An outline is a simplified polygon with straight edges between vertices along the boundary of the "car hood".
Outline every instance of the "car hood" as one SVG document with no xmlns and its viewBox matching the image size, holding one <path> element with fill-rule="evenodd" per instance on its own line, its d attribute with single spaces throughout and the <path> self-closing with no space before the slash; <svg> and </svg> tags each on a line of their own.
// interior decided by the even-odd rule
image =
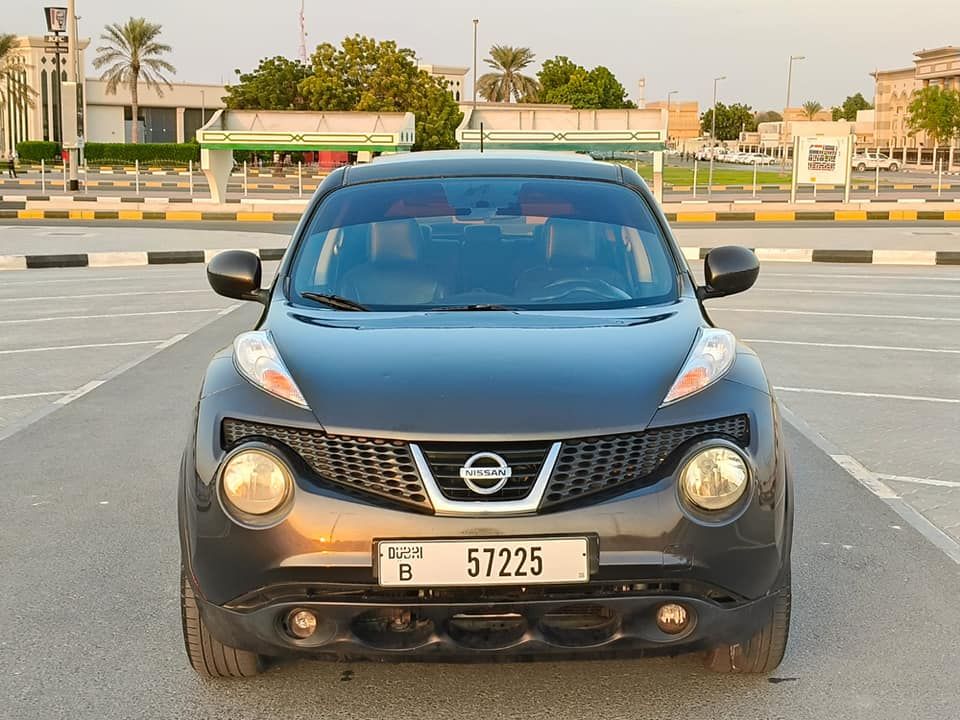
<svg viewBox="0 0 960 720">
<path fill-rule="evenodd" d="M 351 313 L 297 308 L 283 302 L 275 303 L 266 322 L 280 353 L 319 422 L 331 433 L 367 436 L 453 440 L 482 437 L 498 439 L 573 437 L 643 429 L 650 421 L 675 378 L 704 320 L 694 299 L 684 299 L 673 303 L 647 308 L 599 312 Z"/>
</svg>

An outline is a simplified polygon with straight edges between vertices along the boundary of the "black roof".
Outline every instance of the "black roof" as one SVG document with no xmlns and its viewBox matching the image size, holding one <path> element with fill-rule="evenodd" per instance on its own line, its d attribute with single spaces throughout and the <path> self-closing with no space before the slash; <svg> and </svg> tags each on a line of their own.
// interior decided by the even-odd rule
<svg viewBox="0 0 960 720">
<path fill-rule="evenodd" d="M 373 162 L 348 168 L 343 179 L 344 185 L 375 181 L 442 176 L 532 176 L 559 177 L 622 182 L 621 165 L 594 161 L 590 157 L 566 152 L 535 151 L 486 151 L 458 150 L 454 151 L 432 151 L 391 155 L 378 158 Z"/>
</svg>

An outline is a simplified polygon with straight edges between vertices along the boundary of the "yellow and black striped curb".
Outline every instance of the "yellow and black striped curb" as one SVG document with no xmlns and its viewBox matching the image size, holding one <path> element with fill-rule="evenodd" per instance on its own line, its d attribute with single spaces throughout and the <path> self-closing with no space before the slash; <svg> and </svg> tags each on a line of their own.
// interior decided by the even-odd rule
<svg viewBox="0 0 960 720">
<path fill-rule="evenodd" d="M 11 270 L 90 267 L 94 268 L 201 263 L 205 263 L 225 249 L 208 249 L 204 250 L 123 251 L 84 253 L 15 255 L 0 255 L 0 271 Z M 272 261 L 281 260 L 286 248 L 240 248 L 256 254 L 264 261 Z"/>
<path fill-rule="evenodd" d="M 0 219 L 41 220 L 62 219 L 79 220 L 110 220 L 194 222 L 203 221 L 238 222 L 297 222 L 301 219 L 302 212 L 276 212 L 242 211 L 233 212 L 186 210 L 103 210 L 81 209 L 59 210 L 25 209 L 0 209 Z"/>
<path fill-rule="evenodd" d="M 753 211 L 683 211 L 665 213 L 671 223 L 686 224 L 734 222 L 781 223 L 816 221 L 845 222 L 880 221 L 937 221 L 960 222 L 960 210 L 932 210 L 898 209 L 897 210 Z M 7 208 L 0 209 L 0 219 L 41 220 L 61 219 L 80 220 L 110 220 L 195 222 L 199 221 L 244 222 L 294 222 L 300 220 L 301 212 L 241 211 L 232 212 L 192 210 L 141 210 L 47 209 Z"/>
<path fill-rule="evenodd" d="M 57 254 L 0 255 L 0 270 L 15 270 L 88 267 L 94 268 L 205 263 L 225 249 L 206 249 L 202 250 L 130 251 Z M 883 265 L 960 265 L 960 251 L 908 250 L 869 250 L 770 248 L 755 248 L 755 252 L 761 261 L 809 262 L 818 263 L 857 263 Z M 281 260 L 286 248 L 244 248 L 266 261 Z M 711 248 L 683 246 L 682 250 L 687 260 L 699 260 L 705 258 Z"/>
</svg>

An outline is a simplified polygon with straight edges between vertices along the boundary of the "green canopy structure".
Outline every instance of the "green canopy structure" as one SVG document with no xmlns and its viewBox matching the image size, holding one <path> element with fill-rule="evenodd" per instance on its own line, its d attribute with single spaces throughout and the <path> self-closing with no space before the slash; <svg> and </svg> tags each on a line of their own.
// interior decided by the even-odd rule
<svg viewBox="0 0 960 720">
<path fill-rule="evenodd" d="M 257 110 L 220 110 L 195 134 L 201 149 L 201 167 L 208 180 L 213 201 L 225 203 L 227 183 L 234 165 L 233 150 L 243 150 L 291 152 L 313 151 L 388 152 L 409 152 L 415 141 L 415 116 L 411 113 L 267 111 Z"/>
</svg>

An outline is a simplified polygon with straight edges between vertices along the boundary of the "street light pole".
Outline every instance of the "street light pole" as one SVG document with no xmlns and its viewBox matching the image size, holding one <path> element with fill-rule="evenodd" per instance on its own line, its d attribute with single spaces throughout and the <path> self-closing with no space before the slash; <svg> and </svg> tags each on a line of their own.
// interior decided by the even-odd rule
<svg viewBox="0 0 960 720">
<path fill-rule="evenodd" d="M 708 186 L 708 195 L 712 194 L 713 174 L 716 150 L 716 123 L 717 101 L 717 85 L 719 81 L 727 79 L 725 75 L 714 78 L 713 99 L 711 138 L 711 147 Z"/>
<path fill-rule="evenodd" d="M 790 106 L 791 89 L 792 81 L 792 65 L 795 60 L 804 60 L 805 56 L 793 55 L 789 57 L 786 102 L 783 117 L 781 123 L 781 170 L 785 169 L 786 155 L 786 134 L 787 122 L 786 118 L 787 112 Z"/>
<path fill-rule="evenodd" d="M 68 82 L 76 84 L 79 79 L 77 69 L 78 48 L 77 25 L 75 9 L 75 0 L 67 0 L 67 24 L 68 46 L 67 74 Z M 69 168 L 69 190 L 74 191 L 79 190 L 78 167 L 78 149 L 76 145 L 77 137 L 68 138 L 74 146 L 68 150 Z M 69 93 L 67 98 L 70 102 L 71 107 L 63 107 L 63 100 L 61 96 L 61 112 L 72 113 L 74 120 L 70 124 L 71 129 L 76 127 L 77 109 L 77 93 Z M 64 138 L 60 137 L 62 143 Z"/>
<path fill-rule="evenodd" d="M 676 90 L 672 90 L 667 93 L 667 142 L 669 143 L 670 139 L 669 130 L 670 117 L 671 103 L 671 97 L 679 92 Z"/>
<path fill-rule="evenodd" d="M 474 29 L 473 48 L 473 94 L 472 101 L 474 109 L 476 108 L 477 100 L 478 60 L 478 47 L 477 43 L 478 35 L 478 29 L 479 19 L 474 17 L 473 22 Z"/>
</svg>

